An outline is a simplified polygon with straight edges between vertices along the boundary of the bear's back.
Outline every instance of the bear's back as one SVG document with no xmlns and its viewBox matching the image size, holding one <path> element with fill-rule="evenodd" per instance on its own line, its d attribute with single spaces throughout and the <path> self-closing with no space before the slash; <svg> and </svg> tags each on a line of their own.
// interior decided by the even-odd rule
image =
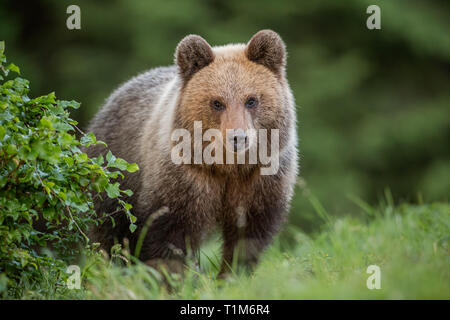
<svg viewBox="0 0 450 320">
<path fill-rule="evenodd" d="M 140 162 L 138 149 L 133 142 L 139 141 L 142 133 L 145 122 L 151 115 L 151 113 L 160 96 L 165 85 L 176 76 L 177 71 L 175 66 L 161 67 L 152 69 L 133 78 L 123 84 L 111 94 L 104 105 L 91 122 L 87 132 L 93 132 L 98 140 L 105 142 L 114 155 L 122 158 L 131 163 Z M 89 148 L 87 153 L 91 156 L 105 153 L 106 149 L 101 146 L 96 146 L 93 148 Z"/>
</svg>

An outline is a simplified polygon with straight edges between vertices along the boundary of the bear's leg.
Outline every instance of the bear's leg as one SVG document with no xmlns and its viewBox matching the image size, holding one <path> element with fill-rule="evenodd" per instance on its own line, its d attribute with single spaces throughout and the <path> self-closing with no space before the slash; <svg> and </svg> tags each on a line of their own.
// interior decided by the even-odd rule
<svg viewBox="0 0 450 320">
<path fill-rule="evenodd" d="M 221 269 L 219 273 L 219 277 L 225 277 L 231 270 L 235 266 L 251 270 L 257 263 L 261 253 L 270 243 L 282 220 L 279 214 L 273 214 L 265 215 L 264 213 L 260 214 L 247 215 L 247 220 L 244 226 L 239 226 L 236 220 L 223 223 L 223 253 Z"/>
<path fill-rule="evenodd" d="M 193 246 L 190 237 L 192 233 L 188 230 L 189 226 L 178 219 L 175 213 L 169 212 L 155 219 L 148 228 L 139 253 L 138 258 L 147 264 L 157 269 L 166 268 L 169 273 L 183 273 L 185 259 L 187 250 L 185 242 L 189 241 L 189 246 Z M 139 228 L 136 232 L 145 232 L 143 228 Z M 139 233 L 137 237 L 139 240 Z"/>
</svg>

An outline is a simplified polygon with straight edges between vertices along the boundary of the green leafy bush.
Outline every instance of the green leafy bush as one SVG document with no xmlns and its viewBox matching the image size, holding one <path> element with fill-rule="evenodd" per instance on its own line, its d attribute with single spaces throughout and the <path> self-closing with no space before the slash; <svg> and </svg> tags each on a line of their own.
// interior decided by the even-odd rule
<svg viewBox="0 0 450 320">
<path fill-rule="evenodd" d="M 134 231 L 136 218 L 130 213 L 131 205 L 120 199 L 122 195 L 132 195 L 131 190 L 121 190 L 117 179 L 124 176 L 120 170 L 137 171 L 138 167 L 108 153 L 105 160 L 101 155 L 96 158 L 90 158 L 79 148 L 104 143 L 97 140 L 92 133 L 84 134 L 77 128 L 77 122 L 69 118 L 69 108 L 78 108 L 80 104 L 75 101 L 58 101 L 53 93 L 35 98 L 28 97 L 29 89 L 29 82 L 21 77 L 7 78 L 10 72 L 20 73 L 19 68 L 13 64 L 6 65 L 6 58 L 4 54 L 4 42 L 0 42 L 0 253 L 0 296 L 20 296 L 24 283 L 30 285 L 50 274 L 64 281 L 66 263 L 78 256 L 80 248 L 86 247 L 89 243 L 86 232 L 91 225 L 101 223 L 107 216 L 98 214 L 94 211 L 93 198 L 105 196 L 117 199 L 118 209 L 126 214 L 130 222 L 130 230 Z M 77 131 L 82 134 L 79 140 L 76 135 Z"/>
</svg>

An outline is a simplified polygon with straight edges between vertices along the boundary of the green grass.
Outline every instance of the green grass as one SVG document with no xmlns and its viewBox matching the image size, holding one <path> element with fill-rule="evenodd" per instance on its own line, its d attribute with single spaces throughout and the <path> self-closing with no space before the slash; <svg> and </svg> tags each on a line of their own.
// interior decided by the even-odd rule
<svg viewBox="0 0 450 320">
<path fill-rule="evenodd" d="M 98 253 L 89 253 L 82 268 L 83 277 L 81 290 L 68 290 L 51 277 L 45 279 L 37 288 L 25 290 L 22 298 L 62 299 L 432 299 L 450 299 L 450 258 L 449 254 L 450 216 L 450 205 L 446 203 L 436 203 L 429 205 L 402 205 L 395 207 L 388 205 L 378 209 L 362 206 L 366 213 L 359 218 L 347 217 L 335 220 L 327 217 L 322 231 L 314 236 L 308 236 L 300 232 L 289 230 L 296 243 L 288 248 L 281 249 L 280 241 L 276 241 L 265 253 L 255 272 L 251 275 L 241 274 L 235 275 L 224 281 L 215 280 L 217 266 L 220 256 L 220 244 L 214 241 L 209 243 L 201 252 L 199 271 L 187 270 L 183 281 L 169 278 L 175 288 L 170 294 L 157 280 L 159 275 L 141 263 L 120 266 Z M 370 275 L 366 273 L 367 266 L 375 264 L 381 268 L 381 289 L 369 290 L 366 286 L 367 279 Z M 116 254 L 127 257 L 127 253 L 122 251 Z M 113 261 L 124 261 L 116 255 Z"/>
</svg>

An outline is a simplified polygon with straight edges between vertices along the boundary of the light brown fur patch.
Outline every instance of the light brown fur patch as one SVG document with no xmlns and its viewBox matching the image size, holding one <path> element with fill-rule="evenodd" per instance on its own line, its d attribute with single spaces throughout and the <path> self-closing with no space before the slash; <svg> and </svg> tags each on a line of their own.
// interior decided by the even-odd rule
<svg viewBox="0 0 450 320">
<path fill-rule="evenodd" d="M 281 133 L 289 129 L 289 110 L 285 107 L 284 98 L 285 83 L 278 78 L 273 72 L 264 66 L 249 60 L 246 55 L 245 45 L 232 45 L 228 47 L 214 48 L 214 61 L 194 74 L 181 91 L 179 106 L 176 112 L 174 128 L 185 128 L 193 133 L 193 121 L 202 121 L 202 131 L 213 128 L 221 131 L 223 137 L 226 137 L 226 129 L 281 129 Z M 245 109 L 245 102 L 250 97 L 257 97 L 259 104 L 254 110 Z M 218 111 L 211 108 L 210 104 L 212 100 L 219 100 L 225 107 L 225 111 Z M 286 143 L 286 135 L 282 134 L 280 144 L 281 149 Z"/>
</svg>

